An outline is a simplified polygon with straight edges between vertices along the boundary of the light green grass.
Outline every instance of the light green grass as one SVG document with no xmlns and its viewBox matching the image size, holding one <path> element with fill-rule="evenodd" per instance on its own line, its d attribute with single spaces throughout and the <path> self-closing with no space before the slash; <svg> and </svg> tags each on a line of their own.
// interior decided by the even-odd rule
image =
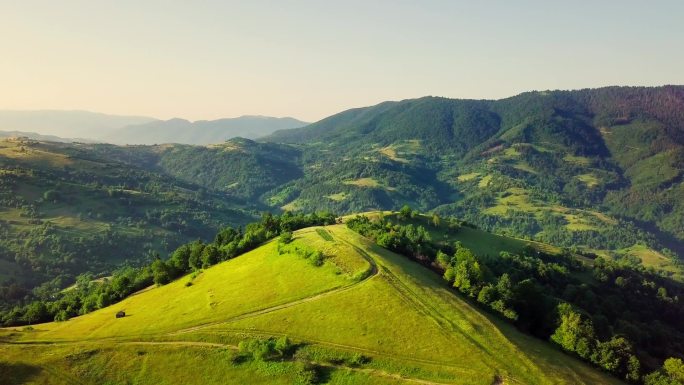
<svg viewBox="0 0 684 385">
<path fill-rule="evenodd" d="M 372 178 L 360 178 L 360 179 L 344 181 L 343 183 L 349 185 L 353 185 L 359 187 L 366 187 L 375 188 L 380 186 L 379 182 L 376 180 Z"/>
<path fill-rule="evenodd" d="M 591 188 L 596 186 L 600 184 L 600 180 L 599 179 L 595 174 L 591 173 L 586 173 L 588 174 L 582 174 L 577 176 L 578 179 L 586 184 L 586 186 Z"/>
<path fill-rule="evenodd" d="M 680 281 L 684 281 L 684 271 L 681 266 L 675 263 L 675 261 L 659 252 L 641 244 L 635 244 L 634 246 L 616 251 L 618 252 L 616 253 L 634 256 L 640 259 L 644 267 L 651 267 L 655 269 L 666 273 L 675 279 Z"/>
<path fill-rule="evenodd" d="M 563 158 L 566 162 L 577 165 L 586 167 L 591 165 L 591 161 L 589 158 L 581 156 L 576 156 L 568 154 L 566 154 Z"/>
<path fill-rule="evenodd" d="M 573 209 L 557 205 L 550 206 L 532 198 L 527 190 L 520 188 L 510 188 L 496 198 L 496 205 L 487 208 L 483 211 L 487 214 L 505 217 L 508 215 L 509 210 L 533 214 L 536 218 L 541 218 L 544 213 L 549 212 L 553 215 L 560 216 L 567 222 L 566 228 L 571 231 L 580 231 L 597 230 L 595 217 L 602 222 L 614 224 L 614 220 L 602 214 L 578 209 Z"/>
<path fill-rule="evenodd" d="M 484 212 L 488 214 L 503 216 L 505 216 L 508 210 L 511 209 L 528 212 L 534 212 L 538 210 L 538 207 L 531 200 L 527 191 L 521 188 L 509 188 L 506 192 L 497 198 L 497 205 L 487 208 Z"/>
<path fill-rule="evenodd" d="M 492 175 L 487 175 L 483 177 L 482 177 L 478 184 L 478 187 L 483 188 L 484 188 L 488 187 L 492 179 Z"/>
<path fill-rule="evenodd" d="M 497 375 L 514 382 L 543 384 L 548 383 L 617 383 L 561 354 L 543 343 L 522 335 L 509 326 L 482 314 L 476 309 L 453 294 L 439 276 L 402 257 L 371 244 L 366 240 L 342 227 L 330 229 L 336 237 L 343 238 L 369 253 L 379 266 L 380 274 L 348 291 L 280 311 L 212 326 L 210 330 L 230 332 L 242 330 L 260 333 L 287 334 L 305 340 L 318 342 L 327 346 L 360 351 L 404 362 L 409 367 L 416 366 L 428 369 L 432 366 L 439 366 L 443 377 L 450 377 L 448 383 L 465 384 L 491 384 Z M 572 361 L 572 366 L 567 366 L 566 361 Z"/>
<path fill-rule="evenodd" d="M 546 343 L 524 335 L 509 325 L 484 313 L 459 297 L 438 275 L 407 259 L 379 247 L 342 225 L 298 230 L 293 244 L 320 250 L 326 257 L 326 264 L 317 268 L 296 254 L 277 254 L 275 241 L 268 243 L 251 252 L 208 269 L 194 279 L 192 287 L 185 287 L 189 277 L 135 295 L 118 304 L 66 322 L 35 325 L 34 330 L 6 329 L 0 332 L 0 346 L 6 373 L 22 372 L 22 365 L 38 370 L 33 375 L 37 383 L 126 383 L 146 384 L 291 383 L 296 369 L 293 362 L 236 365 L 230 362 L 230 346 L 245 337 L 286 335 L 312 348 L 363 354 L 371 360 L 360 368 L 329 367 L 326 376 L 330 384 L 407 383 L 404 377 L 425 383 L 480 384 L 504 383 L 547 384 L 615 384 L 619 382 L 556 350 Z M 2 338 L 14 339 L 15 343 L 32 342 L 28 345 L 1 344 Z M 117 320 L 114 315 L 120 309 L 126 309 L 127 317 Z M 49 347 L 35 343 L 40 341 L 58 343 Z M 471 242 L 478 242 L 472 233 Z"/>
<path fill-rule="evenodd" d="M 464 182 L 472 180 L 479 177 L 480 175 L 480 173 L 476 172 L 471 172 L 473 173 L 463 174 L 458 176 L 457 179 L 460 182 Z"/>
<path fill-rule="evenodd" d="M 514 162 L 513 167 L 519 170 L 534 174 L 535 174 L 539 173 L 526 162 L 524 161 L 519 161 L 515 163 Z"/>
<path fill-rule="evenodd" d="M 409 163 L 411 158 L 418 154 L 422 149 L 422 145 L 420 140 L 405 140 L 379 149 L 378 151 L 390 159 L 396 162 L 403 163 Z"/>
<path fill-rule="evenodd" d="M 340 202 L 338 201 L 344 201 L 348 196 L 345 192 L 335 193 L 337 194 L 326 195 L 325 197 L 334 201 Z"/>
<path fill-rule="evenodd" d="M 340 254 L 330 258 L 332 262 L 313 269 L 308 262 L 299 256 L 287 254 L 279 256 L 276 250 L 276 242 L 272 242 L 246 254 L 205 271 L 192 281 L 192 286 L 184 286 L 191 277 L 186 277 L 139 295 L 132 296 L 117 304 L 65 322 L 37 325 L 31 338 L 55 340 L 94 339 L 111 337 L 134 336 L 167 332 L 208 322 L 212 322 L 303 298 L 352 283 L 352 277 L 368 265 L 356 259 L 348 261 L 345 253 L 334 253 L 335 244 L 323 240 L 314 231 L 298 232 L 295 243 L 300 242 L 316 247 L 320 244 L 325 255 Z M 127 318 L 115 319 L 114 314 L 120 310 L 126 310 Z M 298 277 L 306 276 L 306 279 L 291 279 L 290 275 Z"/>
</svg>

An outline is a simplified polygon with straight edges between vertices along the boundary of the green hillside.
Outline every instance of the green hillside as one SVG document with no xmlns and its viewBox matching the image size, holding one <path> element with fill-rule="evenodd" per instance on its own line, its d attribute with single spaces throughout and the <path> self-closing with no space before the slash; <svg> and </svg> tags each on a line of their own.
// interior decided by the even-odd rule
<svg viewBox="0 0 684 385">
<path fill-rule="evenodd" d="M 143 162 L 121 162 L 94 151 L 92 145 L 41 142 L 24 139 L 0 140 L 0 267 L 0 308 L 5 308 L 23 299 L 30 289 L 43 285 L 33 294 L 46 299 L 60 289 L 72 284 L 79 273 L 105 274 L 120 266 L 124 261 L 139 263 L 156 254 L 165 255 L 183 243 L 212 234 L 227 224 L 242 224 L 253 218 L 250 205 L 227 198 L 223 195 L 145 168 Z"/>
<path fill-rule="evenodd" d="M 281 246 L 274 240 L 246 254 L 160 287 L 150 288 L 112 306 L 67 321 L 2 330 L 0 374 L 16 383 L 82 384 L 119 383 L 163 384 L 178 383 L 277 383 L 386 384 L 412 383 L 435 384 L 496 384 L 519 383 L 552 384 L 618 384 L 616 380 L 486 314 L 454 294 L 439 276 L 402 256 L 380 248 L 340 224 L 296 231 L 293 242 Z M 282 342 L 283 351 L 258 356 L 246 341 L 286 335 L 293 343 Z M 325 257 L 319 267 L 296 250 L 320 250 Z M 119 310 L 125 310 L 126 318 L 114 318 Z"/>
</svg>

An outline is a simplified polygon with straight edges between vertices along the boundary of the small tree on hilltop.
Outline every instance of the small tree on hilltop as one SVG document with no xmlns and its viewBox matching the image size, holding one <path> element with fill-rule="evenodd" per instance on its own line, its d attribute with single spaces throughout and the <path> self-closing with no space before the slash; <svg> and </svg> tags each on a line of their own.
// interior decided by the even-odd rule
<svg viewBox="0 0 684 385">
<path fill-rule="evenodd" d="M 283 244 L 288 244 L 292 242 L 294 238 L 293 235 L 294 234 L 290 231 L 286 231 L 282 233 L 279 238 L 279 242 Z"/>
<path fill-rule="evenodd" d="M 441 226 L 441 220 L 440 216 L 436 213 L 433 213 L 432 218 L 432 225 L 437 228 Z"/>
<path fill-rule="evenodd" d="M 405 205 L 400 209 L 399 214 L 399 218 L 406 220 L 412 217 L 412 215 L 413 211 L 409 205 Z"/>
</svg>

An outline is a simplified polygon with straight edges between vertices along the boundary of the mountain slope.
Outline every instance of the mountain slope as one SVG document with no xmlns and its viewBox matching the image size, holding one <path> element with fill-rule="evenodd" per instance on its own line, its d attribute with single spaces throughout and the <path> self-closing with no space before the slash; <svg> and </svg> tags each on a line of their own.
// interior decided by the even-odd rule
<svg viewBox="0 0 684 385">
<path fill-rule="evenodd" d="M 482 313 L 450 292 L 444 282 L 424 268 L 378 247 L 341 225 L 297 231 L 293 243 L 279 254 L 274 241 L 240 257 L 164 286 L 139 293 L 116 305 L 65 322 L 37 325 L 31 330 L 3 330 L 0 336 L 11 344 L 0 344 L 4 357 L 10 357 L 3 370 L 10 375 L 21 375 L 21 368 L 36 368 L 38 379 L 44 367 L 66 378 L 77 375 L 83 384 L 109 380 L 130 381 L 134 376 L 144 380 L 170 381 L 163 367 L 152 373 L 110 357 L 130 356 L 130 346 L 137 346 L 138 355 L 160 357 L 156 361 L 182 368 L 195 362 L 191 360 L 171 360 L 178 352 L 173 347 L 181 347 L 189 353 L 213 357 L 214 351 L 233 348 L 237 342 L 251 336 L 279 336 L 285 333 L 299 343 L 296 359 L 325 371 L 329 383 L 394 383 L 405 382 L 467 384 L 533 383 L 540 384 L 615 384 L 620 383 Z M 272 363 L 267 367 L 233 361 L 228 356 L 213 370 L 226 374 L 220 380 L 213 375 L 187 379 L 187 383 L 219 383 L 242 373 L 255 372 L 254 382 L 266 382 L 263 377 L 271 374 L 273 382 L 289 379 L 299 370 L 290 362 Z M 326 254 L 325 264 L 317 268 L 296 253 L 298 247 L 313 248 Z M 48 359 L 42 343 L 50 343 L 51 349 L 69 350 L 66 359 Z M 347 362 L 354 353 L 366 356 L 354 365 Z M 127 317 L 116 319 L 113 314 L 126 309 Z M 94 363 L 105 361 L 104 368 L 95 370 Z M 33 354 L 18 354 L 21 349 L 30 349 Z"/>
<path fill-rule="evenodd" d="M 277 130 L 304 127 L 307 123 L 291 118 L 279 118 L 259 116 L 243 116 L 236 118 L 192 122 L 182 119 L 173 119 L 165 121 L 154 121 L 141 124 L 127 126 L 116 130 L 101 138 L 106 142 L 118 144 L 143 144 L 147 145 L 167 143 L 174 143 L 200 145 L 220 143 L 235 137 L 241 137 L 253 139 L 270 134 Z"/>
<path fill-rule="evenodd" d="M 629 249 L 637 242 L 648 245 L 656 259 L 667 261 L 677 253 L 684 255 L 684 115 L 684 86 L 659 87 L 613 87 L 574 91 L 530 92 L 497 101 L 456 100 L 430 97 L 393 102 L 346 111 L 299 129 L 278 131 L 262 141 L 296 144 L 304 150 L 304 177 L 271 192 L 266 201 L 288 209 L 332 209 L 344 212 L 373 208 L 397 209 L 404 204 L 462 218 L 492 231 L 503 231 L 517 236 L 541 240 L 567 247 L 580 246 L 612 258 L 633 260 L 637 254 L 614 252 Z"/>
</svg>

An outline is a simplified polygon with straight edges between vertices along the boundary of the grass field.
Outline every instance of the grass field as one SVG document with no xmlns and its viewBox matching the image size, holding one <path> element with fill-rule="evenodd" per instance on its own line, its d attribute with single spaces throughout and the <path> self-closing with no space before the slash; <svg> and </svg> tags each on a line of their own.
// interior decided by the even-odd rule
<svg viewBox="0 0 684 385">
<path fill-rule="evenodd" d="M 667 257 L 659 252 L 641 244 L 636 244 L 633 246 L 625 249 L 617 250 L 618 254 L 634 256 L 638 258 L 645 267 L 652 267 L 669 275 L 673 278 L 680 281 L 684 281 L 684 270 L 681 265 L 676 263 L 673 259 Z"/>
<path fill-rule="evenodd" d="M 580 231 L 595 230 L 599 229 L 597 222 L 602 222 L 614 224 L 615 220 L 601 213 L 590 211 L 565 207 L 558 205 L 550 205 L 535 199 L 531 196 L 530 192 L 522 188 L 512 187 L 501 193 L 496 199 L 496 205 L 487 208 L 484 212 L 491 215 L 506 217 L 509 210 L 523 212 L 532 214 L 540 219 L 545 212 L 549 212 L 553 215 L 562 217 L 566 223 L 566 228 L 571 231 Z"/>
<path fill-rule="evenodd" d="M 476 172 L 471 172 L 473 173 L 463 174 L 458 176 L 457 179 L 460 182 L 464 182 L 472 180 L 479 177 L 480 175 L 480 173 Z"/>
<path fill-rule="evenodd" d="M 360 179 L 345 181 L 344 184 L 353 185 L 359 187 L 366 187 L 375 188 L 380 186 L 379 182 L 376 180 L 372 178 L 360 178 Z"/>
<path fill-rule="evenodd" d="M 0 374 L 14 383 L 77 384 L 144 384 L 297 383 L 297 377 L 303 366 L 316 366 L 320 383 L 341 384 L 396 384 L 411 383 L 434 384 L 611 384 L 619 382 L 554 349 L 548 344 L 517 332 L 514 328 L 482 312 L 457 296 L 439 276 L 407 259 L 383 249 L 341 225 L 298 230 L 293 244 L 321 250 L 326 257 L 323 266 L 316 267 L 297 254 L 278 254 L 276 242 L 268 243 L 255 250 L 206 270 L 194 278 L 187 276 L 165 286 L 150 289 L 130 297 L 118 304 L 66 322 L 36 325 L 31 329 L 0 329 Z M 236 362 L 233 358 L 237 342 L 248 337 L 265 337 L 286 335 L 299 344 L 296 360 Z M 348 365 L 341 358 L 356 353 L 367 357 L 360 365 Z M 113 314 L 124 308 L 128 316 L 117 320 Z M 473 245 L 484 241 L 473 237 Z"/>
</svg>

